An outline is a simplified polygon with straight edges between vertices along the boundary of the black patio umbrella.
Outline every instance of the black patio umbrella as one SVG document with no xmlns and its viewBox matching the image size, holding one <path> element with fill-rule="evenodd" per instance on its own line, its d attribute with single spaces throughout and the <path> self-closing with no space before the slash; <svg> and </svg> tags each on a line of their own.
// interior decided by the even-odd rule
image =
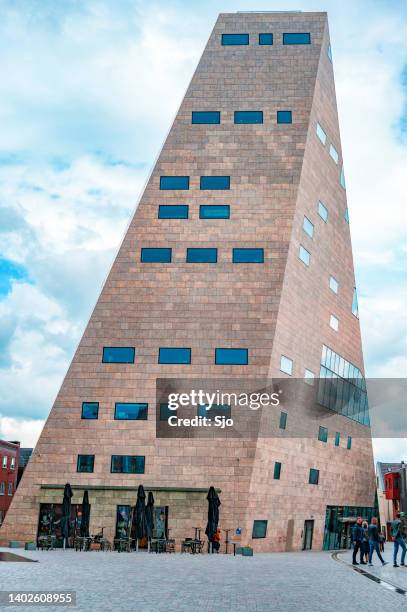
<svg viewBox="0 0 407 612">
<path fill-rule="evenodd" d="M 88 491 L 86 489 L 83 494 L 82 509 L 82 514 L 80 528 L 80 537 L 89 537 L 90 510 L 90 507 L 88 495 Z"/>
<path fill-rule="evenodd" d="M 208 538 L 209 542 L 213 542 L 214 536 L 218 528 L 219 518 L 219 507 L 221 504 L 219 497 L 212 485 L 209 489 L 207 497 L 208 503 L 208 520 L 205 532 Z"/>
<path fill-rule="evenodd" d="M 61 527 L 62 535 L 64 542 L 64 549 L 66 546 L 70 533 L 70 525 L 71 503 L 71 499 L 73 495 L 73 492 L 70 484 L 67 482 L 64 488 L 64 493 L 62 507 Z"/>
<path fill-rule="evenodd" d="M 146 512 L 145 501 L 145 492 L 143 486 L 139 485 L 138 489 L 137 498 L 135 509 L 135 526 L 136 544 L 136 548 L 138 545 L 138 540 L 147 536 Z"/>
<path fill-rule="evenodd" d="M 148 494 L 148 499 L 145 511 L 147 537 L 151 539 L 153 535 L 154 523 L 154 500 L 153 493 L 150 491 Z"/>
</svg>

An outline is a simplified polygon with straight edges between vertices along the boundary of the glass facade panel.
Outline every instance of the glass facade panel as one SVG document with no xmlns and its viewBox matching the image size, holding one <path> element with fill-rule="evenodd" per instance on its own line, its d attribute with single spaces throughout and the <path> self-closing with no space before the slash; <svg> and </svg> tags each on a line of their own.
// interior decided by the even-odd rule
<svg viewBox="0 0 407 612">
<path fill-rule="evenodd" d="M 346 185 L 345 178 L 344 169 L 342 165 L 340 176 L 340 184 L 343 189 L 346 189 Z"/>
<path fill-rule="evenodd" d="M 266 536 L 267 530 L 267 525 L 268 521 L 266 520 L 254 520 L 253 525 L 252 535 L 252 539 L 263 538 L 267 537 Z"/>
<path fill-rule="evenodd" d="M 281 471 L 281 462 L 275 462 L 274 467 L 274 479 L 278 480 L 280 479 Z"/>
<path fill-rule="evenodd" d="M 132 456 L 112 455 L 111 460 L 111 473 L 120 473 L 137 474 L 141 474 L 145 472 L 145 456 Z"/>
<path fill-rule="evenodd" d="M 158 216 L 159 219 L 188 219 L 189 213 L 189 205 L 159 205 Z"/>
<path fill-rule="evenodd" d="M 160 176 L 160 190 L 189 190 L 189 176 Z"/>
<path fill-rule="evenodd" d="M 277 124 L 291 124 L 292 122 L 292 111 L 288 110 L 279 110 L 281 111 L 277 111 Z"/>
<path fill-rule="evenodd" d="M 351 547 L 351 529 L 358 516 L 370 523 L 373 516 L 377 516 L 377 510 L 373 507 L 358 507 L 336 506 L 327 506 L 326 511 L 326 515 L 324 535 L 323 550 L 330 550 L 347 549 Z M 348 520 L 353 517 L 353 521 Z"/>
<path fill-rule="evenodd" d="M 283 355 L 281 356 L 280 365 L 280 370 L 285 373 L 291 375 L 292 375 L 293 367 L 293 361 L 287 357 Z"/>
<path fill-rule="evenodd" d="M 347 207 L 345 210 L 344 217 L 345 221 L 349 224 L 349 212 Z"/>
<path fill-rule="evenodd" d="M 330 315 L 330 323 L 329 321 L 330 326 L 334 331 L 338 331 L 339 325 L 339 320 L 334 315 Z"/>
<path fill-rule="evenodd" d="M 104 347 L 103 350 L 102 363 L 134 363 L 135 359 L 135 347 Z"/>
<path fill-rule="evenodd" d="M 313 238 L 314 228 L 314 226 L 312 222 L 305 216 L 304 215 L 303 225 L 303 229 L 307 235 L 311 238 Z"/>
<path fill-rule="evenodd" d="M 273 34 L 271 33 L 260 33 L 259 36 L 259 45 L 273 45 Z"/>
<path fill-rule="evenodd" d="M 90 473 L 94 472 L 94 462 L 95 456 L 93 455 L 83 455 L 81 454 L 77 456 L 77 472 Z"/>
<path fill-rule="evenodd" d="M 283 33 L 283 44 L 286 45 L 311 44 L 311 33 Z"/>
<path fill-rule="evenodd" d="M 220 111 L 192 111 L 192 124 L 220 124 Z"/>
<path fill-rule="evenodd" d="M 263 124 L 263 111 L 234 111 L 234 124 Z"/>
<path fill-rule="evenodd" d="M 352 304 L 352 313 L 355 317 L 359 318 L 358 303 L 357 290 L 355 287 L 353 291 Z"/>
<path fill-rule="evenodd" d="M 214 204 L 212 205 L 200 205 L 200 219 L 230 219 L 230 205 L 218 205 Z"/>
<path fill-rule="evenodd" d="M 200 176 L 200 190 L 230 190 L 230 176 Z"/>
<path fill-rule="evenodd" d="M 142 263 L 170 263 L 172 259 L 172 248 L 142 248 L 141 251 L 141 259 L 140 259 Z"/>
<path fill-rule="evenodd" d="M 304 374 L 304 379 L 307 384 L 312 385 L 314 384 L 315 374 L 311 371 L 307 369 L 305 369 Z"/>
<path fill-rule="evenodd" d="M 339 285 L 337 280 L 332 276 L 330 276 L 329 283 L 329 287 L 336 295 L 338 292 Z"/>
<path fill-rule="evenodd" d="M 222 46 L 243 45 L 249 45 L 249 34 L 244 33 L 242 34 L 233 34 L 223 33 L 221 37 L 221 42 Z"/>
<path fill-rule="evenodd" d="M 215 365 L 248 365 L 248 349 L 244 348 L 215 348 Z"/>
<path fill-rule="evenodd" d="M 316 485 L 318 485 L 319 479 L 319 470 L 317 469 L 311 468 L 309 474 L 309 484 Z"/>
<path fill-rule="evenodd" d="M 264 263 L 264 249 L 260 248 L 233 248 L 233 263 Z"/>
<path fill-rule="evenodd" d="M 337 151 L 333 145 L 331 143 L 330 145 L 329 152 L 332 159 L 334 160 L 337 165 L 339 160 L 339 155 Z"/>
<path fill-rule="evenodd" d="M 84 419 L 98 419 L 99 403 L 97 402 L 83 402 L 82 405 L 82 411 L 81 418 Z"/>
<path fill-rule="evenodd" d="M 328 210 L 324 204 L 320 201 L 318 203 L 318 215 L 325 221 L 323 222 L 327 222 L 328 218 Z"/>
<path fill-rule="evenodd" d="M 327 48 L 327 53 L 329 61 L 332 63 L 333 60 L 332 55 L 332 49 L 330 43 Z"/>
<path fill-rule="evenodd" d="M 318 436 L 318 440 L 323 442 L 326 443 L 328 439 L 328 430 L 326 427 L 320 426 L 319 429 Z"/>
<path fill-rule="evenodd" d="M 319 123 L 317 123 L 317 125 L 316 132 L 318 137 L 322 143 L 324 146 L 326 142 L 326 134 L 325 132 Z"/>
<path fill-rule="evenodd" d="M 310 253 L 301 245 L 300 244 L 299 253 L 299 259 L 307 266 L 311 265 L 310 264 Z"/>
<path fill-rule="evenodd" d="M 217 263 L 217 248 L 187 248 L 187 254 L 186 259 L 187 263 Z"/>
<path fill-rule="evenodd" d="M 287 413 L 282 411 L 280 414 L 279 428 L 283 430 L 287 429 L 286 428 L 287 420 Z"/>
<path fill-rule="evenodd" d="M 165 347 L 163 348 L 159 348 L 159 353 L 158 364 L 191 364 L 191 348 L 181 348 Z"/>
<path fill-rule="evenodd" d="M 147 420 L 148 408 L 148 403 L 118 403 L 118 401 L 115 405 L 115 420 Z"/>
</svg>

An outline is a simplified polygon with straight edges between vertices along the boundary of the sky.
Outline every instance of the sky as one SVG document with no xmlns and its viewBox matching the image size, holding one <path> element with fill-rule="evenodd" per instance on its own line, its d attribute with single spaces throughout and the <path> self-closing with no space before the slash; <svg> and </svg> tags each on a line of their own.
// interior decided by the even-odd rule
<svg viewBox="0 0 407 612">
<path fill-rule="evenodd" d="M 243 10 L 326 10 L 329 17 L 334 65 L 366 370 L 367 377 L 406 377 L 407 368 L 407 223 L 406 204 L 407 158 L 407 18 L 405 1 L 345 0 L 331 2 L 299 0 L 293 5 L 285 0 L 263 2 L 206 1 L 66 0 L 27 0 L 23 3 L 0 0 L 0 317 L 0 438 L 18 439 L 26 446 L 32 446 L 38 437 L 154 163 L 219 12 Z M 376 457 L 388 461 L 407 457 L 407 440 L 375 440 Z"/>
</svg>

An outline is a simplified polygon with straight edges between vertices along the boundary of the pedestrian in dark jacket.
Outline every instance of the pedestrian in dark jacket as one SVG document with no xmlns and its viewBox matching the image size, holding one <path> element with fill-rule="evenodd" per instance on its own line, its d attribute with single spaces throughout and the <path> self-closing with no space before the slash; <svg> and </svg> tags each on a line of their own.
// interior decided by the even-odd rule
<svg viewBox="0 0 407 612">
<path fill-rule="evenodd" d="M 362 525 L 364 534 L 362 544 L 363 558 L 366 564 L 368 563 L 369 551 L 368 527 L 368 525 L 367 521 L 364 521 Z"/>
<path fill-rule="evenodd" d="M 391 524 L 391 529 L 392 537 L 394 542 L 393 557 L 393 563 L 394 567 L 398 567 L 397 558 L 399 548 L 403 549 L 402 550 L 401 559 L 401 566 L 405 566 L 405 559 L 407 550 L 405 541 L 404 540 L 404 529 L 403 523 L 401 520 L 401 514 L 397 512 L 396 517 Z"/>
<path fill-rule="evenodd" d="M 358 565 L 356 558 L 358 551 L 360 551 L 360 563 L 365 564 L 363 557 L 363 544 L 362 546 L 364 535 L 364 531 L 362 525 L 362 518 L 358 517 L 356 522 L 353 526 L 352 531 L 352 536 L 353 550 L 352 561 L 353 565 Z"/>
<path fill-rule="evenodd" d="M 368 528 L 369 546 L 369 566 L 373 566 L 372 561 L 373 552 L 376 551 L 377 555 L 382 563 L 382 565 L 386 565 L 387 563 L 381 555 L 380 550 L 379 538 L 378 521 L 376 517 L 373 517 L 370 524 Z"/>
</svg>

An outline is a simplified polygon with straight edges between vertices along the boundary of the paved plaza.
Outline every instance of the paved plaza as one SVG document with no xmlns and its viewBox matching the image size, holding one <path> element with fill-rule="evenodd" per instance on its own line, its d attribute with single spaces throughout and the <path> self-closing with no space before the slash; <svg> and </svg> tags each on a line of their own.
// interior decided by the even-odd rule
<svg viewBox="0 0 407 612">
<path fill-rule="evenodd" d="M 5 590 L 76 590 L 78 606 L 64 609 L 86 611 L 111 610 L 120 611 L 201 610 L 206 612 L 227 610 L 330 611 L 359 611 L 361 607 L 370 611 L 399 611 L 407 609 L 407 597 L 369 579 L 354 571 L 348 564 L 350 553 L 339 554 L 340 561 L 333 559 L 330 553 L 319 552 L 256 554 L 253 558 L 220 554 L 210 555 L 128 553 L 78 552 L 73 551 L 27 552 L 2 548 L 1 551 L 16 552 L 39 561 L 39 563 L 0 563 L 0 589 Z M 393 583 L 407 588 L 407 569 L 380 568 L 376 566 L 372 571 Z M 29 610 L 62 609 L 47 607 L 30 607 Z M 390 558 L 391 546 L 387 546 L 386 556 Z"/>
</svg>

